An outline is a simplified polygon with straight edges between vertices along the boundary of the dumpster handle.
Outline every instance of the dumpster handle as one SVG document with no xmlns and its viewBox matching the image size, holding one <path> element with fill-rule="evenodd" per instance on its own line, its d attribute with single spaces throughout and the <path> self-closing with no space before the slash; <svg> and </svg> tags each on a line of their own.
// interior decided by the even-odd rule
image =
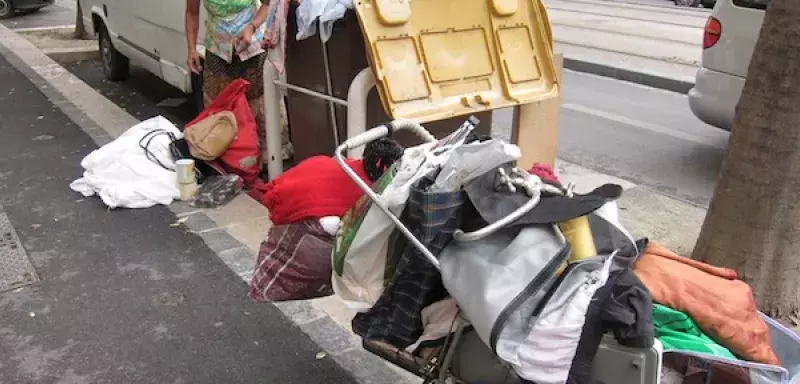
<svg viewBox="0 0 800 384">
<path fill-rule="evenodd" d="M 370 67 L 363 69 L 355 76 L 348 89 L 347 102 L 347 138 L 355 137 L 365 132 L 367 128 L 367 103 L 370 90 L 376 86 L 376 82 Z M 356 149 L 351 148 L 347 155 L 352 158 L 360 158 L 363 154 L 363 148 Z"/>
<path fill-rule="evenodd" d="M 282 135 L 280 99 L 282 90 L 290 90 L 327 101 L 330 107 L 330 103 L 347 107 L 347 137 L 355 137 L 365 132 L 367 123 L 367 100 L 370 90 L 377 85 L 370 68 L 365 68 L 358 73 L 350 84 L 346 101 L 318 92 L 281 81 L 277 70 L 271 62 L 266 61 L 263 70 L 264 102 L 266 147 L 262 148 L 261 159 L 267 166 L 269 180 L 273 180 L 283 173 L 283 162 L 281 157 Z M 348 153 L 348 157 L 360 158 L 363 152 L 351 147 Z"/>
<path fill-rule="evenodd" d="M 384 204 L 380 198 L 360 177 L 345 161 L 344 153 L 355 147 L 363 146 L 370 142 L 389 135 L 392 131 L 409 130 L 427 142 L 436 142 L 435 137 L 429 133 L 426 129 L 417 123 L 410 120 L 397 120 L 390 123 L 376 127 L 354 137 L 349 138 L 345 142 L 338 146 L 335 152 L 335 159 L 339 165 L 352 180 L 389 218 L 403 234 L 423 255 L 437 270 L 441 270 L 439 262 L 426 246 L 422 244 L 389 208 Z"/>
</svg>

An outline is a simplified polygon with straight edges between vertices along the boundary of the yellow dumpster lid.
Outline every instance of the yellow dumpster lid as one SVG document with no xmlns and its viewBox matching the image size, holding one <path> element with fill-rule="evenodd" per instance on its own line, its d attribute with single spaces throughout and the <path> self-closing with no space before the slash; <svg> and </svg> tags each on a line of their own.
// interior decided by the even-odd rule
<svg viewBox="0 0 800 384">
<path fill-rule="evenodd" d="M 366 43 L 368 56 L 376 79 L 378 91 L 385 110 L 393 119 L 406 118 L 426 122 L 493 109 L 518 105 L 556 97 L 559 93 L 557 74 L 553 61 L 552 41 L 546 13 L 539 0 L 355 0 L 355 7 Z"/>
</svg>

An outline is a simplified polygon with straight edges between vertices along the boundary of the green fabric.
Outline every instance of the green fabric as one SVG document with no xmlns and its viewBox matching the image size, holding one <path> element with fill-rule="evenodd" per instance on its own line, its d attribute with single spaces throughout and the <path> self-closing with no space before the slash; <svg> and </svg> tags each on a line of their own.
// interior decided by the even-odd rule
<svg viewBox="0 0 800 384">
<path fill-rule="evenodd" d="M 671 350 L 699 352 L 715 356 L 736 359 L 732 352 L 716 342 L 711 338 L 700 330 L 696 323 L 687 314 L 659 304 L 654 303 L 653 320 L 656 336 L 663 345 L 665 350 Z"/>
<path fill-rule="evenodd" d="M 254 4 L 254 0 L 203 0 L 204 5 L 209 14 L 218 17 L 229 17 L 238 14 Z"/>
</svg>

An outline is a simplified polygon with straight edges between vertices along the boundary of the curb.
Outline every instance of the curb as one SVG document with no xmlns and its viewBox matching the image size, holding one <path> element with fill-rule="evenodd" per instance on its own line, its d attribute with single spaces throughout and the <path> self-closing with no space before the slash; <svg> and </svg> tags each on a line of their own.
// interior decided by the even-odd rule
<svg viewBox="0 0 800 384">
<path fill-rule="evenodd" d="M 74 34 L 74 25 L 67 25 L 65 26 L 57 26 L 11 29 L 12 32 L 24 37 L 40 49 L 48 56 L 58 63 L 62 64 L 100 59 L 100 54 L 96 39 L 79 40 L 81 39 L 66 39 L 60 33 L 65 33 L 71 36 Z M 65 43 L 64 46 L 44 47 L 40 45 L 41 41 L 36 41 L 45 38 L 47 32 L 54 33 L 52 40 Z M 83 41 L 88 42 L 85 44 L 73 44 L 72 41 Z"/>
<path fill-rule="evenodd" d="M 614 67 L 602 64 L 569 58 L 564 56 L 564 68 L 578 72 L 588 73 L 596 75 L 634 83 L 655 88 L 662 89 L 683 94 L 687 94 L 694 86 L 694 83 L 651 74 Z"/>
<path fill-rule="evenodd" d="M 95 46 L 90 48 L 75 48 L 53 49 L 44 49 L 43 53 L 55 61 L 61 64 L 100 59 L 100 55 L 99 51 Z"/>
<path fill-rule="evenodd" d="M 76 24 L 65 24 L 63 25 L 59 25 L 39 27 L 32 27 L 14 28 L 10 28 L 12 32 L 19 33 L 23 33 L 34 32 L 54 30 L 63 29 L 74 29 Z"/>
<path fill-rule="evenodd" d="M 28 40 L 4 26 L 0 25 L 0 53 L 18 70 L 34 84 L 47 98 L 73 121 L 100 146 L 111 141 L 139 121 L 98 93 L 68 71 Z M 361 384 L 405 384 L 411 382 L 388 363 L 364 350 L 361 346 L 358 337 L 341 326 L 327 313 L 314 307 L 310 301 L 272 303 L 292 322 L 316 343 L 344 370 Z M 225 209 L 233 209 L 233 202 L 218 210 L 198 210 L 178 201 L 167 207 L 178 217 L 181 224 L 202 238 L 208 247 L 216 253 L 232 271 L 248 283 L 253 271 L 255 252 L 253 244 L 245 244 L 232 228 L 236 224 L 242 225 L 241 220 L 233 223 L 224 221 L 225 216 L 242 218 L 234 212 L 225 213 Z M 259 204 L 247 195 L 240 195 L 236 200 L 242 204 Z M 258 214 L 253 215 L 245 219 L 250 221 L 260 219 Z M 262 213 L 268 212 L 264 207 Z"/>
</svg>

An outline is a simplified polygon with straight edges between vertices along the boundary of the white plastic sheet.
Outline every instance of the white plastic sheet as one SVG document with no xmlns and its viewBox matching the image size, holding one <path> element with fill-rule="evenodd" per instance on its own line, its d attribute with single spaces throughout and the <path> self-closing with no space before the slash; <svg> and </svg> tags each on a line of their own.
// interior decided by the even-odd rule
<svg viewBox="0 0 800 384">
<path fill-rule="evenodd" d="M 348 9 L 353 9 L 353 0 L 303 0 L 296 10 L 297 27 L 298 31 L 296 36 L 297 40 L 302 40 L 315 35 L 317 32 L 317 20 L 320 25 L 320 34 L 323 42 L 327 42 L 331 36 L 334 22 L 344 17 Z"/>
<path fill-rule="evenodd" d="M 140 141 L 147 133 L 158 130 L 169 132 L 177 139 L 184 137 L 179 129 L 164 117 L 158 116 L 142 122 L 129 129 L 115 140 L 92 152 L 81 161 L 81 165 L 85 170 L 83 176 L 70 184 L 71 189 L 86 196 L 99 195 L 103 202 L 111 208 L 123 207 L 130 208 L 145 208 L 160 204 L 167 205 L 180 196 L 176 181 L 175 164 L 170 153 L 169 147 L 171 140 L 168 135 L 162 134 L 154 136 L 147 147 L 152 155 L 171 171 L 150 160 L 140 145 Z"/>
</svg>

